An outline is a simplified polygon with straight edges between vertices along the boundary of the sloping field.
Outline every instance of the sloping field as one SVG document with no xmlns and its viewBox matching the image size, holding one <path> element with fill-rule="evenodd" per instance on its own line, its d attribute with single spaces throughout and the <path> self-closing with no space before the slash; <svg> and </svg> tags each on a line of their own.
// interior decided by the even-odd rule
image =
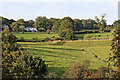
<svg viewBox="0 0 120 80">
<path fill-rule="evenodd" d="M 18 42 L 18 44 L 21 44 L 23 48 L 27 49 L 31 54 L 32 52 L 34 56 L 40 56 L 45 62 L 46 60 L 46 64 L 48 64 L 48 69 L 51 73 L 52 70 L 52 72 L 56 72 L 58 75 L 59 78 L 64 72 L 66 68 L 70 66 L 73 62 L 84 62 L 82 61 L 86 60 L 90 61 L 90 66 L 93 70 L 96 69 L 101 66 L 106 66 L 106 62 L 102 61 L 105 60 L 106 60 L 106 57 L 107 59 L 109 52 L 110 54 L 110 47 L 111 49 L 110 44 L 112 42 L 105 40 L 107 41 L 76 41 L 60 42 L 35 42 L 37 43 L 29 42 Z"/>
</svg>

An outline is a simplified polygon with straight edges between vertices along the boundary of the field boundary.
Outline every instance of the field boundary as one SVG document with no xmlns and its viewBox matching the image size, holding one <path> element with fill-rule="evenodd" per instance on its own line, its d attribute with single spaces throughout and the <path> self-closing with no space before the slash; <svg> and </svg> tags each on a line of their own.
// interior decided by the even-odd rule
<svg viewBox="0 0 120 80">
<path fill-rule="evenodd" d="M 110 39 L 96 39 L 88 40 L 81 39 L 77 40 L 54 40 L 50 41 L 52 40 L 48 41 L 25 41 L 17 40 L 17 42 L 65 42 L 78 41 L 101 41 L 108 40 L 112 40 Z"/>
<path fill-rule="evenodd" d="M 96 39 L 90 40 L 86 40 L 82 39 L 84 40 L 80 39 L 82 40 L 78 39 L 80 40 L 62 40 L 50 41 L 47 42 L 66 42 L 79 41 L 103 41 L 107 40 L 110 41 L 112 39 Z"/>
</svg>

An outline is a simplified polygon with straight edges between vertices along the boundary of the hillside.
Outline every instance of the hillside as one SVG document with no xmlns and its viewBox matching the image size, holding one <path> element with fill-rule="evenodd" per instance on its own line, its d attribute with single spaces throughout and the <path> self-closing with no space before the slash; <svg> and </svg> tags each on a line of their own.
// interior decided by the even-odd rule
<svg viewBox="0 0 120 80">
<path fill-rule="evenodd" d="M 34 43 L 30 42 L 19 42 L 17 43 L 22 45 L 22 47 L 23 47 L 32 53 L 33 53 L 34 56 L 40 56 L 45 62 L 46 60 L 46 64 L 48 64 L 48 68 L 50 72 L 56 72 L 58 75 L 59 78 L 64 72 L 66 68 L 70 66 L 73 62 L 81 62 L 85 60 L 91 61 L 90 62 L 90 67 L 94 70 L 95 70 L 99 67 L 102 66 L 106 66 L 106 62 L 102 61 L 105 60 L 108 56 L 109 51 L 110 53 L 110 41 L 105 40 L 107 41 L 102 40 L 104 41 L 77 41 L 61 42 L 38 42 Z M 96 56 L 97 54 L 97 58 Z"/>
</svg>

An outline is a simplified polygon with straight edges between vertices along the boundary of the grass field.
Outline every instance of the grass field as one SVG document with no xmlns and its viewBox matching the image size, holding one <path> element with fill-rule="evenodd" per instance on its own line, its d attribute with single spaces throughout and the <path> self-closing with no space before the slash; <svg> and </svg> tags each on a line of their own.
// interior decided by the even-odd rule
<svg viewBox="0 0 120 80">
<path fill-rule="evenodd" d="M 24 34 L 20 32 L 15 34 L 19 41 L 20 40 L 22 36 L 26 42 L 28 40 L 33 41 L 34 39 L 32 38 L 37 38 L 37 40 L 40 40 L 46 38 L 50 38 L 52 36 L 58 37 L 58 35 L 56 34 L 50 34 L 37 32 L 25 32 Z"/>
<path fill-rule="evenodd" d="M 33 37 L 34 38 L 38 38 L 36 39 L 39 40 L 46 38 L 50 38 L 51 36 L 60 37 L 56 34 L 52 34 L 54 33 L 50 34 L 38 32 L 37 33 L 35 32 L 31 33 L 33 32 L 25 32 L 24 34 L 20 32 L 15 34 L 19 41 L 21 38 L 22 37 L 23 37 L 25 41 L 31 40 L 29 41 L 34 41 Z M 78 39 L 83 39 L 84 37 L 84 35 L 89 35 L 87 36 L 95 37 L 97 39 L 104 39 L 109 38 L 111 33 L 89 33 L 87 34 L 75 34 L 76 37 L 78 37 Z M 100 35 L 102 36 L 99 36 Z"/>
<path fill-rule="evenodd" d="M 33 42 L 35 43 L 31 42 L 18 42 L 19 45 L 20 43 L 22 47 L 26 49 L 31 53 L 33 53 L 34 56 L 40 56 L 45 62 L 46 60 L 46 64 L 48 64 L 48 68 L 49 72 L 56 72 L 59 78 L 60 77 L 61 77 L 67 67 L 69 67 L 72 63 L 77 62 L 83 62 L 85 60 L 89 60 L 90 62 L 90 67 L 94 70 L 95 70 L 99 67 L 102 66 L 106 66 L 106 62 L 105 62 L 101 60 L 106 60 L 106 57 L 107 59 L 109 52 L 110 54 L 110 48 L 111 48 L 110 46 L 111 42 L 106 40 L 107 41 L 102 40 L 104 41 L 75 41 L 59 42 Z M 97 55 L 98 57 L 98 58 L 94 56 Z"/>
<path fill-rule="evenodd" d="M 87 36 L 93 37 L 97 39 L 103 39 L 110 38 L 111 33 L 109 32 L 105 32 L 107 33 L 93 33 L 81 34 L 76 34 L 74 35 L 80 39 L 83 39 L 84 37 L 84 35 L 89 35 Z M 99 37 L 99 35 L 100 35 L 100 36 Z"/>
</svg>

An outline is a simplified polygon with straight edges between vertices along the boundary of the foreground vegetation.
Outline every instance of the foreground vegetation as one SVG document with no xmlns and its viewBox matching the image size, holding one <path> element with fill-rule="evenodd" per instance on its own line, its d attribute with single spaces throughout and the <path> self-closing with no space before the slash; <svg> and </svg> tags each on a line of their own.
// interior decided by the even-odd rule
<svg viewBox="0 0 120 80">
<path fill-rule="evenodd" d="M 103 61 L 108 57 L 108 53 L 110 52 L 110 43 L 112 42 L 108 41 L 104 41 L 105 40 L 101 41 L 77 41 L 61 42 L 38 42 L 34 43 L 30 42 L 18 42 L 19 45 L 20 43 L 22 47 L 26 49 L 31 53 L 33 53 L 34 56 L 40 56 L 45 62 L 46 60 L 46 64 L 48 64 L 48 68 L 49 72 L 56 72 L 59 78 L 60 77 L 61 77 L 63 73 L 64 73 L 66 68 L 70 67 L 71 64 L 75 62 L 81 62 L 81 63 L 85 60 L 91 61 L 90 62 L 90 67 L 94 70 L 92 71 L 96 71 L 99 68 L 97 67 L 104 66 L 108 66 L 105 64 L 107 63 Z"/>
<path fill-rule="evenodd" d="M 20 80 L 24 78 L 24 79 L 29 78 L 31 80 L 33 78 L 44 78 L 44 77 L 47 73 L 47 67 L 44 63 L 40 57 L 35 57 L 31 55 L 29 55 L 31 54 L 19 46 L 18 45 L 16 41 L 17 41 L 15 35 L 8 30 L 9 29 L 4 28 L 2 32 L 2 78 L 3 80 L 10 79 L 14 80 L 18 79 Z"/>
</svg>

